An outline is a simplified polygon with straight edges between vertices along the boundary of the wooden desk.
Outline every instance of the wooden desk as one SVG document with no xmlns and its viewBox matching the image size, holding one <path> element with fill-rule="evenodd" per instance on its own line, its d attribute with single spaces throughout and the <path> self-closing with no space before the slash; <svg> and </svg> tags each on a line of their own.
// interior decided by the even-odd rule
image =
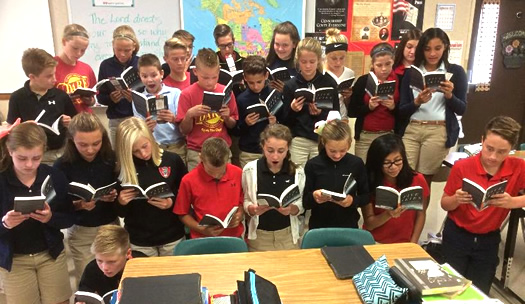
<svg viewBox="0 0 525 304">
<path fill-rule="evenodd" d="M 277 286 L 282 302 L 286 304 L 301 303 L 351 303 L 362 304 L 351 280 L 340 280 L 336 279 L 331 269 L 322 255 L 319 249 L 304 249 L 299 250 L 226 254 L 140 258 L 133 259 L 127 262 L 122 278 L 131 277 L 177 274 L 197 272 L 202 276 L 202 285 L 208 288 L 211 294 L 232 294 L 236 289 L 236 280 L 243 280 L 244 271 L 253 268 L 257 274 L 271 281 Z M 418 245 L 411 243 L 404 243 L 400 244 L 364 246 L 375 260 L 385 253 L 389 263 L 392 266 L 395 258 L 420 257 L 428 257 L 427 253 Z M 353 262 L 349 257 L 349 263 Z"/>
</svg>

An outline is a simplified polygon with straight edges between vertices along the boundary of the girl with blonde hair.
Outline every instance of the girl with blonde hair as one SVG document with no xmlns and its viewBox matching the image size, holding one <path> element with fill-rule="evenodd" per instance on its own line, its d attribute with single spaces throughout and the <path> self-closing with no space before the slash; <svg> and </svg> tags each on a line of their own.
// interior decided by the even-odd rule
<svg viewBox="0 0 525 304">
<path fill-rule="evenodd" d="M 56 79 L 56 87 L 70 94 L 74 105 L 78 112 L 92 112 L 91 107 L 95 102 L 94 95 L 73 94 L 77 88 L 92 88 L 97 82 L 93 69 L 87 64 L 79 60 L 83 56 L 89 45 L 89 35 L 86 29 L 82 26 L 78 24 L 69 24 L 64 29 L 62 37 L 62 51 L 55 58 L 58 62 L 55 75 Z"/>
<path fill-rule="evenodd" d="M 114 30 L 113 35 L 112 45 L 114 56 L 103 61 L 100 66 L 98 77 L 99 81 L 105 79 L 112 77 L 119 77 L 123 71 L 130 67 L 137 69 L 138 59 L 137 53 L 141 47 L 133 29 L 127 25 L 121 25 Z M 131 92 L 127 90 L 120 90 L 118 89 L 111 92 L 99 92 L 97 97 L 99 103 L 108 106 L 106 112 L 109 122 L 110 139 L 113 145 L 115 142 L 115 136 L 118 124 L 127 118 L 133 116 Z"/>
<path fill-rule="evenodd" d="M 153 197 L 146 199 L 138 198 L 138 192 L 132 188 L 123 187 L 118 196 L 118 207 L 119 215 L 124 217 L 125 228 L 129 232 L 132 249 L 140 251 L 149 256 L 161 256 L 172 255 L 174 247 L 184 238 L 184 227 L 177 216 L 172 211 L 182 177 L 186 174 L 187 170 L 182 160 L 177 154 L 162 150 L 156 142 L 151 132 L 144 121 L 134 116 L 123 121 L 118 127 L 116 142 L 117 168 L 119 179 L 123 185 L 128 184 L 138 185 L 143 189 L 160 182 L 165 182 L 173 193 L 172 197 L 165 198 Z"/>
</svg>

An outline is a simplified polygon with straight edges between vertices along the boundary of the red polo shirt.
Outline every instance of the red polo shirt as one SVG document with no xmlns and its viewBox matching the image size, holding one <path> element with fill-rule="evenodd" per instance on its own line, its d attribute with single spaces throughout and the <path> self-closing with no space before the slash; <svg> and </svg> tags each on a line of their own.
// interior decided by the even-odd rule
<svg viewBox="0 0 525 304">
<path fill-rule="evenodd" d="M 221 179 L 217 181 L 205 171 L 201 162 L 196 168 L 184 176 L 181 182 L 173 212 L 179 215 L 191 214 L 192 207 L 195 220 L 199 222 L 205 214 L 211 214 L 223 220 L 233 207 L 238 206 L 242 209 L 243 197 L 243 193 L 241 184 L 242 174 L 242 170 L 238 167 L 227 164 L 226 172 Z M 242 223 L 234 228 L 227 228 L 222 232 L 221 236 L 227 236 L 240 237 L 244 230 Z M 192 238 L 205 237 L 205 236 L 192 230 L 190 233 Z"/>
<path fill-rule="evenodd" d="M 462 179 L 467 178 L 477 183 L 485 189 L 490 186 L 504 180 L 508 180 L 506 192 L 513 196 L 517 196 L 519 191 L 525 188 L 525 160 L 514 157 L 507 157 L 496 174 L 490 178 L 480 162 L 481 152 L 478 155 L 457 161 L 452 168 L 444 190 L 445 194 L 452 197 L 458 189 L 462 188 Z M 510 210 L 502 208 L 490 206 L 486 209 L 482 211 L 477 211 L 475 207 L 470 204 L 460 204 L 456 209 L 448 212 L 448 217 L 452 219 L 458 226 L 463 228 L 472 233 L 479 234 L 484 234 L 499 229 Z"/>
</svg>

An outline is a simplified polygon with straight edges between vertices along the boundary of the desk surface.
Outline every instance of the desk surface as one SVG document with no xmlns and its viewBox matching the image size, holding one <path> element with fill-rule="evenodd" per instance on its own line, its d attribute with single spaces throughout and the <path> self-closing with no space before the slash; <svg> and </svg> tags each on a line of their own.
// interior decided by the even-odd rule
<svg viewBox="0 0 525 304">
<path fill-rule="evenodd" d="M 127 262 L 122 278 L 131 277 L 177 274 L 197 272 L 201 274 L 202 278 L 201 284 L 209 289 L 211 294 L 232 294 L 236 289 L 236 280 L 243 280 L 244 271 L 252 268 L 261 276 L 271 281 L 277 286 L 282 302 L 286 304 L 301 303 L 361 303 L 351 280 L 337 280 L 318 248 L 297 250 L 205 255 L 140 258 L 133 259 Z M 374 259 L 386 254 L 389 264 L 393 265 L 394 259 L 398 258 L 421 257 L 429 256 L 419 245 L 411 243 L 401 243 L 403 244 L 371 245 L 365 247 Z"/>
</svg>

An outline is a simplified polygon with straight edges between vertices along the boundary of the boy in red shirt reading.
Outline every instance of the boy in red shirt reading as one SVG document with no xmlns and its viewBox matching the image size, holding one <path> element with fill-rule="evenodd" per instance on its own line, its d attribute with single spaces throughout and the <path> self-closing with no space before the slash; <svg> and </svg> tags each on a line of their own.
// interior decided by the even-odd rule
<svg viewBox="0 0 525 304">
<path fill-rule="evenodd" d="M 231 139 L 227 132 L 227 128 L 229 129 L 234 128 L 238 119 L 238 114 L 235 97 L 232 92 L 225 92 L 230 96 L 229 101 L 223 103 L 219 111 L 212 111 L 210 107 L 202 104 L 205 91 L 216 93 L 222 93 L 224 89 L 223 85 L 217 83 L 218 81 L 220 67 L 217 54 L 208 48 L 202 48 L 198 53 L 195 60 L 196 64 L 194 72 L 198 79 L 198 81 L 183 90 L 180 96 L 175 122 L 179 123 L 179 127 L 182 134 L 186 135 L 188 152 L 187 155 L 187 166 L 189 171 L 196 167 L 200 160 L 199 155 L 203 142 L 207 139 L 213 137 L 219 137 L 225 140 L 229 147 L 231 144 Z"/>
<path fill-rule="evenodd" d="M 486 126 L 482 140 L 482 150 L 478 155 L 457 161 L 450 172 L 441 202 L 442 207 L 448 214 L 443 233 L 443 251 L 446 261 L 454 268 L 488 295 L 499 262 L 498 255 L 499 244 L 501 239 L 500 228 L 511 208 L 525 207 L 525 196 L 518 196 L 518 192 L 525 188 L 525 160 L 509 156 L 510 151 L 517 144 L 521 127 L 516 121 L 509 117 L 503 116 L 497 116 L 490 120 Z M 485 189 L 506 179 L 507 185 L 504 193 L 495 195 L 488 201 L 489 207 L 479 212 L 473 205 L 472 195 L 462 189 L 462 183 L 463 177 L 469 179 Z"/>
<path fill-rule="evenodd" d="M 205 140 L 202 146 L 200 156 L 201 162 L 196 168 L 186 175 L 182 179 L 173 211 L 190 230 L 191 238 L 211 236 L 226 236 L 241 237 L 244 231 L 242 223 L 243 215 L 243 193 L 241 184 L 242 172 L 240 168 L 228 163 L 230 152 L 228 145 L 224 139 L 216 137 Z M 234 207 L 239 207 L 233 214 L 225 229 L 222 225 L 200 225 L 201 220 L 208 214 L 224 221 Z"/>
</svg>

